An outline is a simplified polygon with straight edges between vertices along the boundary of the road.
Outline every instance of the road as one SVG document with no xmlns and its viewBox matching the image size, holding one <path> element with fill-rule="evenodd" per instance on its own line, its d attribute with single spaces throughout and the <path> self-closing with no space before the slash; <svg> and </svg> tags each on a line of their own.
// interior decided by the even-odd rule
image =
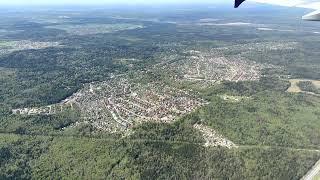
<svg viewBox="0 0 320 180">
<path fill-rule="evenodd" d="M 319 172 L 320 174 L 320 159 L 313 167 L 305 176 L 300 179 L 303 180 L 316 180 L 315 177 L 316 177 Z"/>
</svg>

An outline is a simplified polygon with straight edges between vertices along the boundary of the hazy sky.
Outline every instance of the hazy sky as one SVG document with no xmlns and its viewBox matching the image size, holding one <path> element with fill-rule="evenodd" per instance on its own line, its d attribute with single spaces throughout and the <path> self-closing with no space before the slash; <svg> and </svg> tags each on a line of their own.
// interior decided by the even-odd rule
<svg viewBox="0 0 320 180">
<path fill-rule="evenodd" d="M 197 2 L 195 3 L 209 3 L 216 4 L 218 3 L 233 4 L 234 0 L 0 0 L 0 4 L 15 5 L 41 5 L 64 4 L 117 4 L 158 4 L 179 3 L 184 4 Z M 264 3 L 280 5 L 285 6 L 290 6 L 309 7 L 313 8 L 318 7 L 320 8 L 320 4 L 319 0 L 246 0 L 248 1 L 252 1 Z"/>
<path fill-rule="evenodd" d="M 192 3 L 196 2 L 209 3 L 207 2 L 214 3 L 218 3 L 225 2 L 228 0 L 0 0 L 0 4 L 18 4 L 16 5 L 23 4 L 157 4 L 162 3 L 160 4 L 177 3 Z M 231 1 L 233 4 L 232 0 Z"/>
</svg>

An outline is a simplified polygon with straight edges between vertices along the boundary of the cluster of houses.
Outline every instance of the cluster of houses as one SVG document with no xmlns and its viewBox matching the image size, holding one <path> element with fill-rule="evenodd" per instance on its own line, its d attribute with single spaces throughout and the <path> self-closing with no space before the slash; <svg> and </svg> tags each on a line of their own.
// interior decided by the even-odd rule
<svg viewBox="0 0 320 180">
<path fill-rule="evenodd" d="M 183 76 L 183 80 L 196 81 L 209 81 L 214 83 L 223 81 L 223 80 L 239 82 L 237 81 L 250 81 L 259 80 L 261 76 L 261 70 L 267 66 L 250 61 L 246 61 L 241 57 L 224 57 L 219 55 L 215 52 L 208 52 L 190 51 L 188 57 L 183 61 L 179 61 L 172 64 L 168 65 L 168 68 L 178 68 L 178 70 Z"/>
<path fill-rule="evenodd" d="M 50 47 L 57 47 L 61 46 L 59 42 L 38 42 L 26 40 L 22 40 L 20 41 L 12 41 L 6 42 L 6 45 L 4 46 L 0 46 L 0 55 L 4 54 L 8 54 L 17 51 L 33 49 L 42 49 Z"/>
<path fill-rule="evenodd" d="M 16 115 L 51 115 L 56 114 L 60 112 L 62 112 L 68 108 L 73 108 L 73 105 L 71 104 L 56 104 L 47 106 L 40 107 L 26 108 L 14 109 L 13 108 L 12 113 Z"/>
<path fill-rule="evenodd" d="M 113 76 L 108 81 L 87 84 L 80 90 L 60 103 L 48 106 L 35 108 L 14 109 L 12 114 L 38 115 L 36 114 L 47 115 L 54 114 L 58 112 L 62 112 L 65 107 L 77 107 L 81 115 L 81 119 L 76 125 L 83 123 L 89 123 L 99 130 L 113 132 L 124 131 L 137 124 L 148 121 L 157 122 L 172 122 L 182 115 L 189 113 L 202 106 L 207 103 L 191 91 L 182 90 L 166 85 L 159 81 L 142 82 L 139 77 L 143 78 L 146 72 L 142 71 L 137 73 L 137 78 L 130 78 L 129 75 Z M 253 62 L 247 61 L 239 56 L 224 57 L 214 50 L 205 52 L 195 51 L 191 51 L 187 53 L 185 60 L 161 64 L 161 67 L 170 71 L 173 67 L 176 72 L 182 74 L 174 76 L 181 78 L 175 80 L 208 81 L 215 83 L 225 80 L 238 82 L 239 81 L 249 81 L 258 80 L 261 76 L 261 70 L 266 66 Z M 153 68 L 159 68 L 157 65 Z"/>
<path fill-rule="evenodd" d="M 12 111 L 14 114 L 37 115 L 47 115 L 54 114 L 61 111 L 66 107 L 77 107 L 81 114 L 82 122 L 85 123 L 89 123 L 98 129 L 110 132 L 124 131 L 136 124 L 147 121 L 158 122 L 171 122 L 180 116 L 191 112 L 205 104 L 205 101 L 196 97 L 196 95 L 190 92 L 181 90 L 158 83 L 144 83 L 146 84 L 132 82 L 125 77 L 116 77 L 108 81 L 88 84 L 82 89 L 65 100 L 57 104 L 43 107 L 35 108 L 16 109 Z M 80 120 L 77 124 L 78 125 L 82 124 Z"/>
</svg>

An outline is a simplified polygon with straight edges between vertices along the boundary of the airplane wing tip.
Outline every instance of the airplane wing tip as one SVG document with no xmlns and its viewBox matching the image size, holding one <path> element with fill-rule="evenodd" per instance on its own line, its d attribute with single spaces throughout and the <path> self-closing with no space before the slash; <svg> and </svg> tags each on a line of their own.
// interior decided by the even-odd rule
<svg viewBox="0 0 320 180">
<path fill-rule="evenodd" d="M 313 21 L 320 21 L 320 10 L 316 10 L 318 11 L 315 11 L 303 16 L 302 19 L 302 20 Z"/>
<path fill-rule="evenodd" d="M 234 8 L 238 8 L 245 0 L 235 0 Z"/>
<path fill-rule="evenodd" d="M 311 21 L 320 21 L 320 10 L 317 10 L 302 17 L 302 20 Z M 234 8 L 238 8 L 245 0 L 235 0 L 234 7 Z"/>
</svg>

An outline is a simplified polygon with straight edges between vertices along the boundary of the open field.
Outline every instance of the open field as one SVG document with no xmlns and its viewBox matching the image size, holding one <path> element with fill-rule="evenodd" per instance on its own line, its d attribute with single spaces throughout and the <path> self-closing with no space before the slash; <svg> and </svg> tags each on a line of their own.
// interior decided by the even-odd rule
<svg viewBox="0 0 320 180">
<path fill-rule="evenodd" d="M 289 92 L 296 93 L 302 92 L 302 91 L 297 84 L 298 84 L 298 82 L 302 81 L 298 79 L 291 79 L 289 80 L 291 84 L 291 85 L 287 91 Z"/>
<path fill-rule="evenodd" d="M 250 97 L 240 96 L 232 96 L 224 94 L 225 95 L 221 95 L 218 97 L 220 97 L 224 100 L 230 102 L 235 102 L 233 103 L 239 102 L 243 100 L 247 100 L 251 98 Z"/>
<path fill-rule="evenodd" d="M 287 92 L 296 93 L 304 92 L 309 93 L 315 93 L 313 92 L 309 92 L 301 90 L 301 88 L 297 85 L 301 82 L 311 82 L 316 88 L 320 89 L 320 80 L 316 80 L 304 79 L 291 79 L 289 80 L 291 84 L 291 85 L 287 91 Z"/>
<path fill-rule="evenodd" d="M 313 80 L 312 82 L 316 87 L 320 89 L 320 80 L 315 81 L 317 80 Z"/>
<path fill-rule="evenodd" d="M 238 148 L 238 146 L 231 141 L 227 139 L 221 135 L 217 134 L 215 131 L 208 127 L 200 124 L 195 124 L 193 127 L 198 130 L 202 133 L 203 137 L 205 140 L 206 141 L 204 145 L 206 147 L 225 147 L 229 149 L 236 148 Z"/>
</svg>

